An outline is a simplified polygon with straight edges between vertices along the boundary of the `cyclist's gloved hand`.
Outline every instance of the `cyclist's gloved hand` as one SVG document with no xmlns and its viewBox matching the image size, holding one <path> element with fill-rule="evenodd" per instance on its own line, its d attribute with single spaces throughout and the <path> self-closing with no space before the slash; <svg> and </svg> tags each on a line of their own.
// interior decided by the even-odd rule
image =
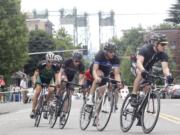
<svg viewBox="0 0 180 135">
<path fill-rule="evenodd" d="M 143 79 L 147 79 L 149 76 L 149 72 L 145 70 L 141 72 L 141 77 L 142 75 Z"/>
<path fill-rule="evenodd" d="M 167 81 L 168 84 L 172 84 L 174 80 L 173 76 L 171 75 L 169 75 L 166 77 Z"/>
</svg>

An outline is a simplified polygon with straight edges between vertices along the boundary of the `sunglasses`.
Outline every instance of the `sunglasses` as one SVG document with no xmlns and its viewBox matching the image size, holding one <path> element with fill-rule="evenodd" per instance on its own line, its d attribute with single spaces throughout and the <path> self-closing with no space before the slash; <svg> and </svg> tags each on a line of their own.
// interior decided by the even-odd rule
<svg viewBox="0 0 180 135">
<path fill-rule="evenodd" d="M 107 52 L 111 53 L 115 53 L 115 51 L 114 50 L 110 50 Z"/>
<path fill-rule="evenodd" d="M 81 62 L 77 60 L 73 61 L 76 63 L 80 63 Z"/>
<path fill-rule="evenodd" d="M 161 46 L 166 46 L 168 44 L 164 43 L 160 43 Z"/>
</svg>

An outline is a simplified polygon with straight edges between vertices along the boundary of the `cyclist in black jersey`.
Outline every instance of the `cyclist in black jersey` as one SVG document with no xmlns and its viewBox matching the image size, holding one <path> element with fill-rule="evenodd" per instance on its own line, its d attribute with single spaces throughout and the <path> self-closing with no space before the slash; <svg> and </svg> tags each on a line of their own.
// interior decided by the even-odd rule
<svg viewBox="0 0 180 135">
<path fill-rule="evenodd" d="M 82 61 L 82 54 L 80 52 L 76 51 L 74 53 L 73 51 L 72 58 L 70 58 L 64 61 L 63 65 L 62 66 L 60 71 L 59 78 L 60 89 L 58 89 L 57 95 L 59 94 L 61 87 L 61 82 L 62 80 L 71 82 L 71 80 L 72 82 L 76 73 L 79 73 L 79 85 L 82 85 L 84 80 L 84 75 L 85 67 Z"/>
<path fill-rule="evenodd" d="M 32 78 L 33 85 L 34 83 L 35 85 L 35 92 L 33 97 L 32 106 L 32 112 L 30 113 L 30 117 L 33 118 L 34 118 L 35 114 L 35 110 L 37 103 L 38 98 L 40 93 L 42 89 L 42 86 L 40 86 L 44 83 L 49 84 L 47 99 L 48 102 L 48 97 L 50 96 L 52 89 L 53 91 L 52 85 L 55 86 L 55 80 L 57 83 L 57 75 L 59 71 L 60 70 L 59 65 L 58 65 L 52 62 L 54 62 L 54 53 L 50 52 L 49 51 L 46 55 L 46 59 L 45 61 L 41 61 L 38 65 L 36 69 Z"/>
<path fill-rule="evenodd" d="M 87 102 L 88 105 L 93 105 L 92 98 L 94 93 L 97 86 L 97 83 L 101 83 L 102 87 L 106 82 L 106 80 L 100 78 L 103 77 L 107 77 L 109 76 L 112 69 L 113 68 L 115 80 L 120 81 L 121 83 L 121 78 L 119 72 L 120 60 L 116 55 L 115 53 L 116 47 L 113 43 L 106 43 L 103 51 L 99 51 L 95 57 L 95 59 L 93 63 L 91 64 L 90 69 L 90 73 L 93 79 L 92 85 L 90 89 L 90 93 L 88 98 L 89 100 Z M 121 86 L 121 84 L 117 84 L 119 85 L 120 88 Z"/>
<path fill-rule="evenodd" d="M 147 79 L 149 71 L 152 69 L 153 64 L 159 61 L 161 62 L 163 73 L 167 79 L 167 83 L 171 83 L 173 82 L 173 78 L 170 72 L 168 65 L 168 56 L 165 52 L 168 42 L 167 37 L 163 34 L 159 34 L 155 33 L 152 37 L 151 40 L 152 42 L 148 44 L 145 44 L 142 48 L 141 47 L 137 56 L 136 69 L 136 77 L 133 84 L 133 90 L 131 100 L 131 105 L 135 108 L 138 104 L 136 99 L 138 90 L 139 90 L 139 86 L 142 79 Z"/>
</svg>

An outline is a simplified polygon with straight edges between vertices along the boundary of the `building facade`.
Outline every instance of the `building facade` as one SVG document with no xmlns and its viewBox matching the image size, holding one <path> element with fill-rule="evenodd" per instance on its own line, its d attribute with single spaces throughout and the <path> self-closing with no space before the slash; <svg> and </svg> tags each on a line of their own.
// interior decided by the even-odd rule
<svg viewBox="0 0 180 135">
<path fill-rule="evenodd" d="M 42 19 L 37 18 L 33 19 L 27 19 L 26 22 L 27 27 L 29 31 L 36 30 L 42 30 L 46 32 L 50 35 L 54 34 L 53 33 L 53 24 L 47 19 Z"/>
</svg>

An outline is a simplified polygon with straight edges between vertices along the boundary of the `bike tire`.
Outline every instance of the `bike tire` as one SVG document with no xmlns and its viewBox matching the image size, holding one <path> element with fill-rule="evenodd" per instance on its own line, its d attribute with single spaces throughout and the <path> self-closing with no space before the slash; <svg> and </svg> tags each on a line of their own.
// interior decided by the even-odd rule
<svg viewBox="0 0 180 135">
<path fill-rule="evenodd" d="M 107 114 L 105 122 L 103 124 L 101 123 L 100 125 L 100 119 L 99 117 L 99 122 L 96 127 L 98 131 L 103 131 L 106 127 L 110 119 L 113 109 L 114 100 L 114 96 L 113 96 L 112 92 L 106 92 L 102 98 L 104 99 L 102 99 L 100 104 L 102 104 L 98 107 L 100 107 L 100 111 L 99 116 L 104 115 L 102 114 Z M 105 106 L 107 107 L 105 110 Z M 109 107 L 106 106 L 109 105 Z"/>
<path fill-rule="evenodd" d="M 71 106 L 72 102 L 70 94 L 69 95 L 67 91 L 66 94 L 67 95 L 65 95 L 62 103 L 62 107 L 60 113 L 59 124 L 59 128 L 62 129 L 64 128 L 68 120 L 70 114 Z M 63 110 L 65 106 L 65 103 L 68 107 L 67 111 L 65 111 Z M 62 119 L 64 122 L 62 124 Z M 64 120 L 63 119 L 63 117 L 65 117 Z"/>
<path fill-rule="evenodd" d="M 80 113 L 80 118 L 79 122 L 81 130 L 86 130 L 90 123 L 92 118 L 93 108 L 93 106 L 91 106 L 87 105 L 84 101 L 83 107 L 82 105 Z M 84 122 L 85 124 L 83 124 Z M 85 122 L 86 120 L 86 123 Z"/>
<path fill-rule="evenodd" d="M 39 127 L 40 122 L 43 110 L 43 106 L 42 101 L 43 103 L 43 97 L 40 97 L 38 101 L 37 107 L 35 113 L 35 122 L 34 126 L 37 127 Z"/>
<path fill-rule="evenodd" d="M 128 94 L 124 100 L 121 108 L 120 115 L 120 127 L 123 132 L 128 132 L 131 128 L 134 122 L 135 118 L 135 108 L 132 107 L 130 103 L 130 100 L 131 94 Z M 125 124 L 123 120 L 124 115 L 126 118 L 124 119 L 127 119 L 127 115 L 130 115 L 129 122 L 129 123 L 125 128 Z M 128 107 L 129 105 L 129 109 Z M 130 111 L 131 110 L 133 111 Z"/>
<path fill-rule="evenodd" d="M 141 117 L 142 128 L 143 132 L 147 134 L 151 132 L 152 132 L 152 131 L 157 123 L 159 117 L 160 109 L 160 94 L 156 92 L 154 92 L 150 94 L 149 98 L 146 99 L 148 100 L 147 103 L 144 105 Z M 152 121 L 152 123 L 153 124 L 149 127 L 146 126 L 147 121 L 146 123 L 145 121 L 146 109 L 150 109 L 149 106 L 151 106 L 151 104 L 154 110 L 155 105 L 156 107 L 157 105 L 157 109 L 153 111 L 157 111 L 156 112 L 155 116 L 153 116 L 151 117 L 150 121 Z M 148 114 L 153 113 L 155 112 L 153 112 L 147 111 Z M 157 104 L 155 104 L 155 101 L 157 101 Z M 152 120 L 153 120 L 152 117 L 154 117 L 154 121 L 153 121 Z M 152 100 L 152 104 L 151 103 Z"/>
<path fill-rule="evenodd" d="M 49 121 L 50 128 L 53 128 L 55 126 L 58 116 L 59 110 L 58 106 L 53 106 L 55 107 L 51 106 L 50 114 L 49 118 L 50 116 Z"/>
</svg>

